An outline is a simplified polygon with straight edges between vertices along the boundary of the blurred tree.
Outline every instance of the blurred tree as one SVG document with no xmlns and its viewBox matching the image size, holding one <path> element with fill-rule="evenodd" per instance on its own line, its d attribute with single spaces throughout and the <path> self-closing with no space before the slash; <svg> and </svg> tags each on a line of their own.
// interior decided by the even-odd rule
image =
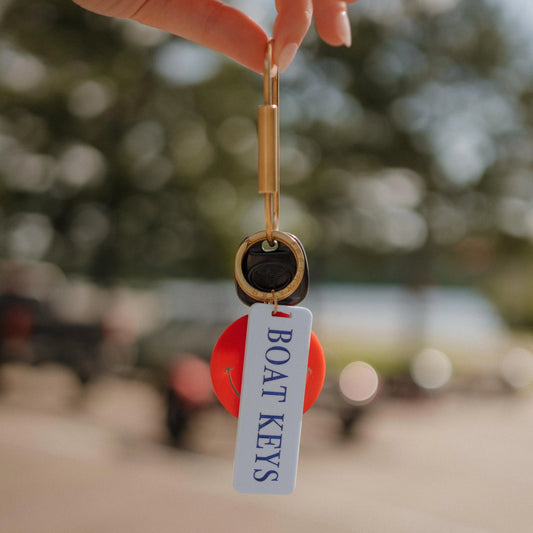
<svg viewBox="0 0 533 533">
<path fill-rule="evenodd" d="M 306 246 L 315 276 L 327 279 L 423 283 L 430 279 L 458 283 L 480 278 L 519 257 L 531 256 L 533 233 L 532 129 L 531 52 L 531 21 L 522 20 L 519 32 L 512 6 L 488 0 L 473 3 L 466 0 L 362 0 L 351 9 L 354 43 L 350 49 L 328 47 L 310 34 L 294 64 L 282 75 L 282 229 L 298 234 Z M 2 226 L 0 238 L 1 255 L 51 260 L 70 272 L 82 272 L 100 281 L 167 276 L 228 277 L 240 238 L 262 227 L 262 199 L 257 195 L 255 117 L 261 94 L 261 78 L 207 50 L 138 24 L 102 18 L 61 0 L 6 1 L 0 11 L 0 194 Z"/>
</svg>

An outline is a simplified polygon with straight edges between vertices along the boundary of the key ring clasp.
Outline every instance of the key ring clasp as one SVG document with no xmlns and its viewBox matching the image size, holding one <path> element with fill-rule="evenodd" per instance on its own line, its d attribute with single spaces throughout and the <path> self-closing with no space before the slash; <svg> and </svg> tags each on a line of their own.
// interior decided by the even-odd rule
<svg viewBox="0 0 533 533">
<path fill-rule="evenodd" d="M 264 92 L 264 101 L 265 105 L 272 105 L 279 106 L 279 72 L 277 66 L 272 64 L 272 60 L 273 40 L 269 40 L 267 44 L 264 63 L 264 82 L 263 86 Z"/>
<path fill-rule="evenodd" d="M 259 193 L 265 195 L 265 228 L 267 239 L 270 245 L 274 245 L 274 239 L 273 232 L 279 230 L 279 197 L 280 193 L 279 156 L 279 87 L 278 68 L 272 65 L 272 56 L 273 42 L 271 39 L 267 44 L 264 65 L 264 104 L 258 108 L 258 171 Z"/>
</svg>

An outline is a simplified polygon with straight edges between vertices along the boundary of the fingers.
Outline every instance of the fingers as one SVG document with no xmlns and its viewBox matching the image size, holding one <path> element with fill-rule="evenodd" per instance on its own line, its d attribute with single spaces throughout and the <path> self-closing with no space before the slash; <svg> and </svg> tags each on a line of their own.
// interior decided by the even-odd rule
<svg viewBox="0 0 533 533">
<path fill-rule="evenodd" d="M 160 29 L 192 41 L 228 56 L 245 66 L 262 74 L 264 66 L 264 55 L 268 39 L 264 31 L 251 18 L 234 8 L 217 0 L 74 0 L 81 6 L 92 11 L 105 15 L 131 19 Z"/>
<path fill-rule="evenodd" d="M 350 23 L 347 12 L 347 4 L 357 0 L 275 0 L 278 13 L 273 32 L 274 44 L 273 57 L 274 63 L 278 65 L 281 71 L 285 70 L 291 62 L 309 28 L 313 14 L 318 34 L 327 43 L 335 46 L 344 45 L 350 47 L 352 38 Z"/>
<path fill-rule="evenodd" d="M 313 0 L 314 14 L 316 28 L 320 37 L 327 43 L 334 46 L 344 45 L 348 47 L 351 46 L 352 39 L 350 22 L 348 17 L 346 1 L 336 0 Z"/>
<path fill-rule="evenodd" d="M 278 13 L 273 30 L 274 47 L 273 52 L 273 62 L 278 65 L 281 71 L 285 70 L 290 64 L 310 26 L 313 13 L 312 0 L 276 0 L 276 6 Z"/>
<path fill-rule="evenodd" d="M 218 0 L 73 0 L 78 4 L 92 11 L 105 15 L 136 20 L 144 24 L 155 27 L 205 46 L 230 57 L 239 63 L 259 73 L 263 72 L 264 55 L 268 38 L 260 26 L 242 12 Z M 351 31 L 346 4 L 356 0 L 275 0 L 278 13 L 273 30 L 274 45 L 273 62 L 283 71 L 289 66 L 309 28 L 314 14 L 317 31 L 321 38 L 330 45 L 351 45 Z"/>
</svg>

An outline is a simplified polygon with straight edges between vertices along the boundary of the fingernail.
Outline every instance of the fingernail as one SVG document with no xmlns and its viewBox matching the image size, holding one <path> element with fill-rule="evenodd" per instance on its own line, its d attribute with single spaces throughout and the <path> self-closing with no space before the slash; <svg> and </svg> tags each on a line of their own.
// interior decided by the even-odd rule
<svg viewBox="0 0 533 533">
<path fill-rule="evenodd" d="M 289 43 L 283 48 L 279 56 L 278 61 L 278 66 L 280 71 L 283 72 L 289 66 L 293 59 L 298 49 L 298 43 Z"/>
<path fill-rule="evenodd" d="M 350 47 L 352 42 L 351 26 L 347 12 L 343 11 L 344 12 L 339 13 L 336 20 L 336 28 L 338 36 L 346 47 Z"/>
</svg>

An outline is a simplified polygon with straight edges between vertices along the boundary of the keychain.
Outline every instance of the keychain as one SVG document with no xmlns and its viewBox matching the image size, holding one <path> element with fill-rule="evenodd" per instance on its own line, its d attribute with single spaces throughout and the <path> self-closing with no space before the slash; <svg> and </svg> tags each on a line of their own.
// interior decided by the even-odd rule
<svg viewBox="0 0 533 533">
<path fill-rule="evenodd" d="M 325 378 L 325 359 L 320 343 L 311 330 L 312 314 L 307 308 L 296 306 L 307 296 L 309 281 L 307 260 L 303 246 L 295 236 L 279 230 L 279 92 L 278 73 L 272 74 L 272 41 L 269 41 L 265 57 L 264 86 L 265 105 L 259 107 L 258 116 L 259 169 L 259 192 L 265 196 L 265 230 L 246 237 L 239 246 L 235 259 L 235 284 L 238 297 L 251 308 L 249 314 L 238 319 L 225 330 L 217 342 L 211 357 L 211 376 L 215 392 L 223 406 L 238 419 L 233 478 L 234 489 L 244 493 L 289 494 L 294 490 L 298 460 L 302 415 L 319 396 Z"/>
</svg>

